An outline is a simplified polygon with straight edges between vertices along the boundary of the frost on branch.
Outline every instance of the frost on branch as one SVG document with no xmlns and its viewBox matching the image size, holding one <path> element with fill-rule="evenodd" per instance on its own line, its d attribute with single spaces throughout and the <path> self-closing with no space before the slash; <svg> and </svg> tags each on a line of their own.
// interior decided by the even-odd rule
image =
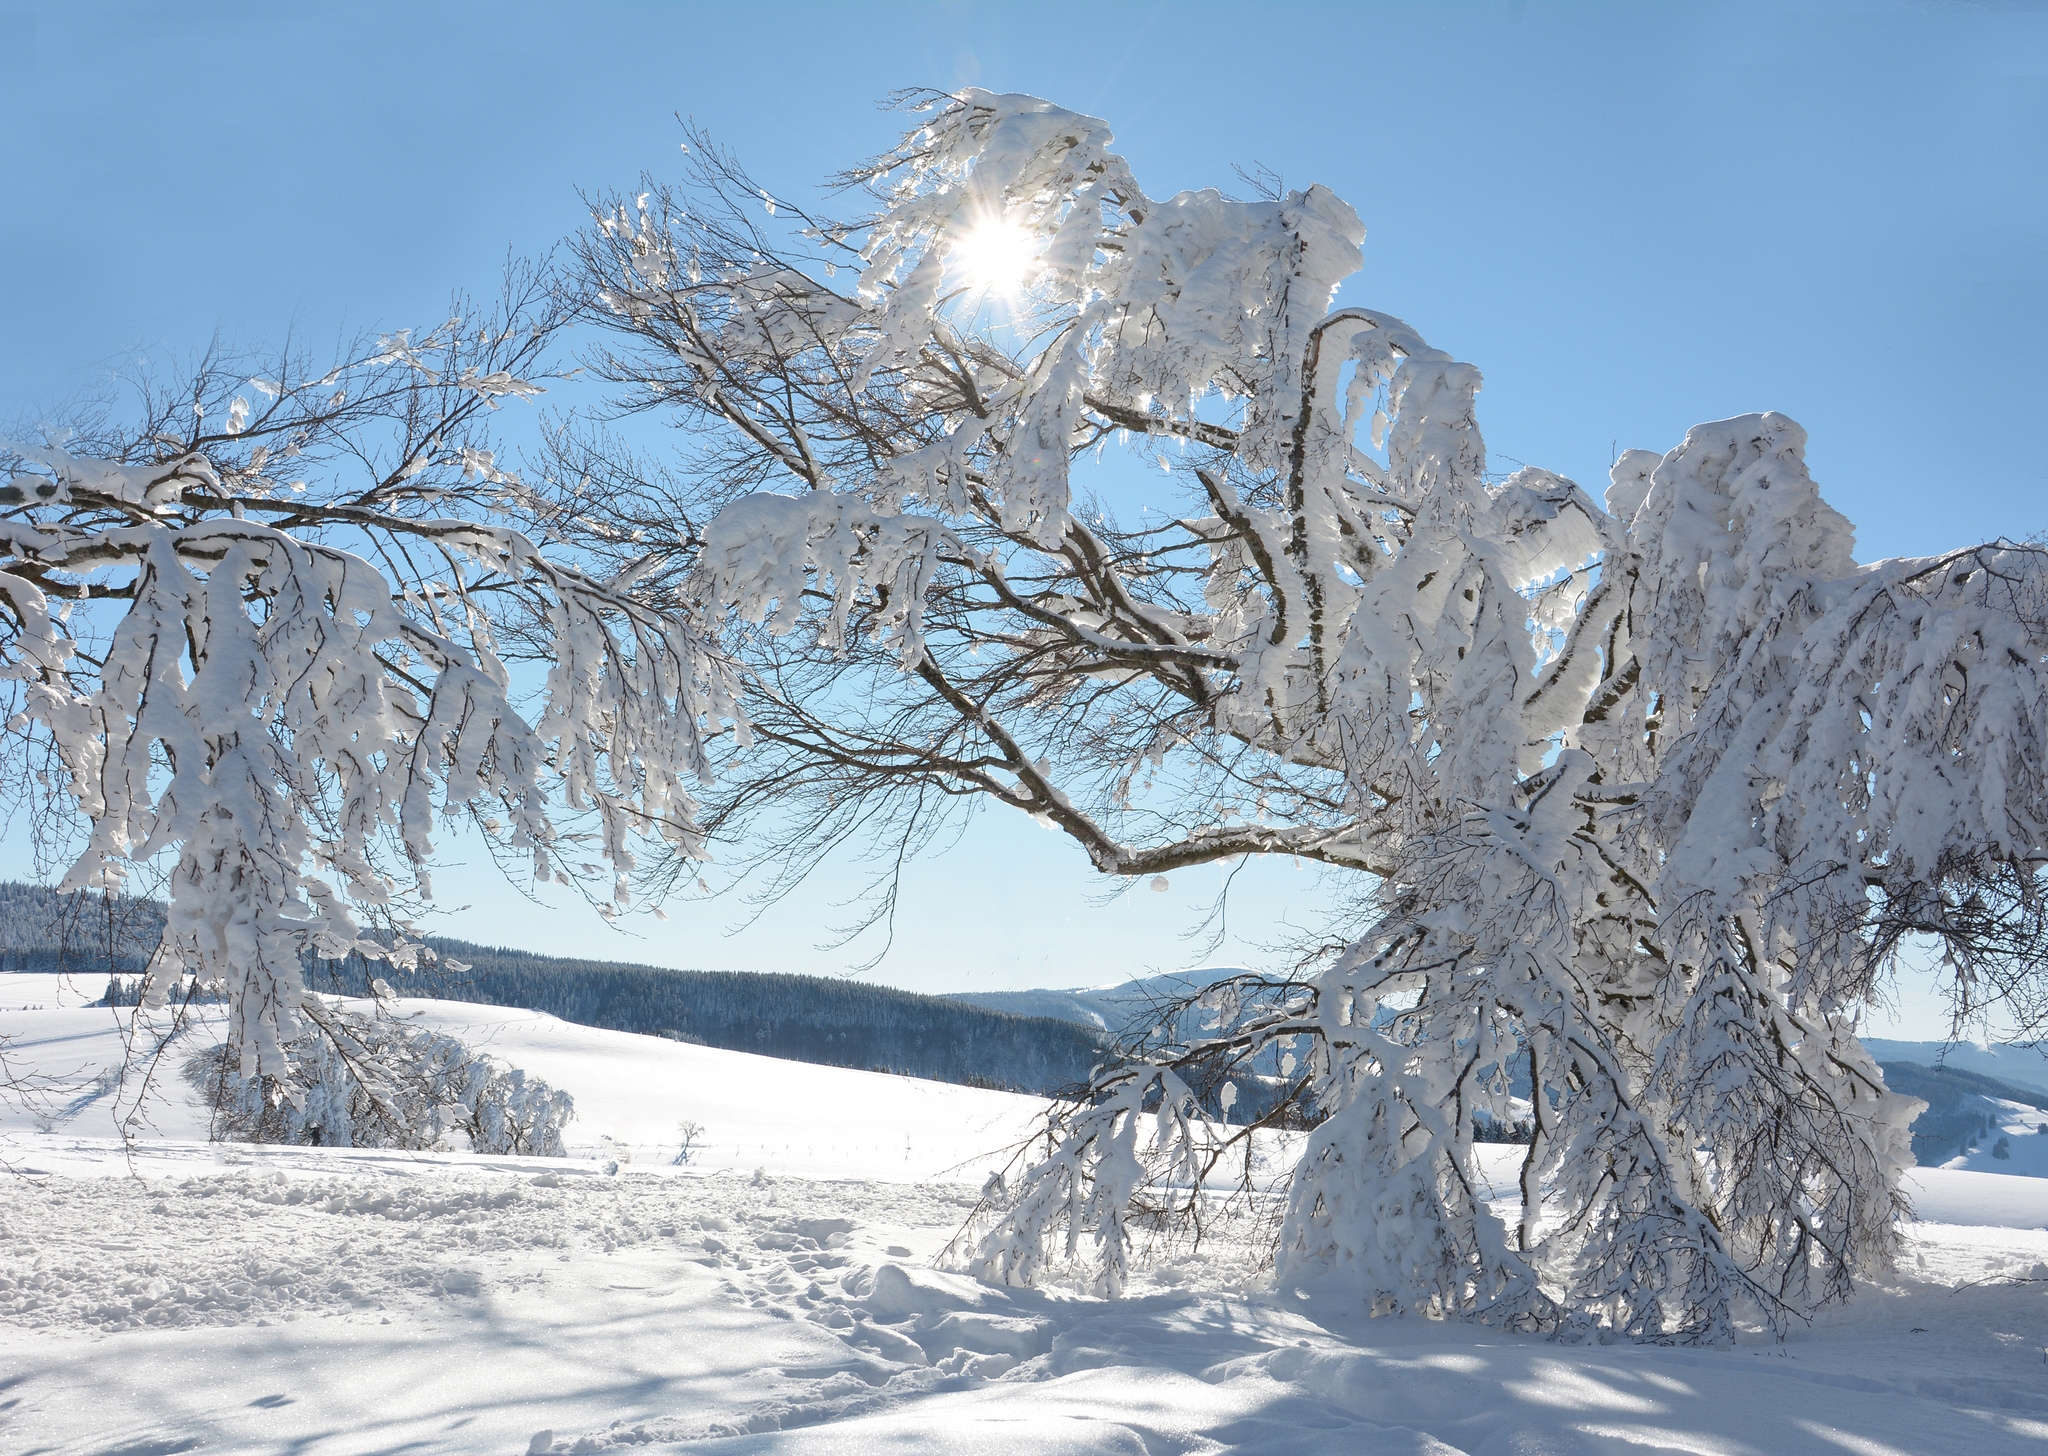
<svg viewBox="0 0 2048 1456">
<path fill-rule="evenodd" d="M 733 609 L 742 620 L 765 623 L 772 634 L 792 631 L 801 619 L 806 584 L 831 582 L 831 606 L 819 628 L 818 644 L 831 650 L 845 646 L 848 620 L 863 584 L 883 597 L 886 604 L 870 618 L 875 632 L 895 631 L 904 667 L 915 667 L 923 655 L 922 621 L 926 589 L 944 548 L 964 549 L 943 525 L 927 517 L 879 512 L 857 497 L 819 491 L 795 498 L 767 493 L 745 496 L 725 508 L 708 526 L 693 587 L 707 607 Z"/>
<path fill-rule="evenodd" d="M 1344 932 L 1311 942 L 1298 977 L 1222 988 L 1208 1029 L 1142 1035 L 1054 1120 L 1038 1158 L 992 1189 L 965 1259 L 986 1277 L 1026 1282 L 1087 1255 L 1101 1290 L 1122 1286 L 1132 1220 L 1199 1220 L 1207 1187 L 1248 1148 L 1296 1138 L 1274 1248 L 1276 1277 L 1353 1290 L 1364 1306 L 1650 1340 L 1721 1341 L 1743 1320 L 1782 1329 L 1890 1259 L 1912 1103 L 1890 1093 L 1854 1031 L 1909 937 L 1939 941 L 1961 1015 L 1996 1002 L 2026 1031 L 2048 1029 L 2041 866 L 2048 857 L 2048 571 L 2040 548 L 2000 543 L 1925 559 L 1857 565 L 1849 524 L 1819 497 L 1795 423 L 1763 413 L 1698 426 L 1674 451 L 1624 453 L 1602 498 L 1545 469 L 1491 472 L 1477 418 L 1481 374 L 1383 312 L 1331 306 L 1364 236 L 1355 214 L 1320 186 L 1241 202 L 1211 190 L 1148 198 L 1102 123 L 1025 96 L 940 96 L 900 147 L 842 178 L 871 209 L 846 220 L 756 201 L 763 189 L 715 145 L 695 145 L 693 185 L 608 203 L 578 250 L 621 408 L 672 414 L 694 451 L 662 477 L 591 440 L 579 447 L 610 508 L 690 524 L 660 558 L 698 622 L 744 661 L 754 756 L 721 759 L 705 822 L 723 835 L 772 822 L 771 896 L 833 845 L 864 835 L 889 865 L 933 839 L 956 805 L 995 802 L 1031 813 L 1124 881 L 1272 853 L 1361 874 Z M 1471 1145 L 1475 1118 L 1508 1119 L 1510 1098 L 1529 1102 L 1532 1136 L 1514 1189 L 1487 1186 Z M 976 273 L 990 254 L 1024 261 L 1007 281 Z M 1097 466 L 1128 443 L 1143 472 Z"/>
<path fill-rule="evenodd" d="M 736 712 L 729 669 L 682 617 L 572 543 L 544 546 L 545 501 L 485 448 L 478 422 L 501 399 L 536 393 L 553 314 L 535 279 L 493 319 L 451 325 L 318 374 L 293 357 L 255 381 L 252 412 L 248 377 L 211 360 L 167 398 L 145 389 L 144 420 L 60 446 L 14 446 L 15 490 L 0 523 L 0 671 L 17 700 L 7 746 L 17 774 L 40 752 L 60 767 L 30 791 L 68 790 L 86 830 L 67 850 L 63 888 L 116 887 L 138 866 L 165 872 L 168 923 L 144 984 L 151 1005 L 193 986 L 226 991 L 239 1075 L 291 1087 L 293 1047 L 329 1027 L 304 991 L 303 959 L 359 952 L 408 968 L 424 953 L 409 929 L 409 907 L 426 894 L 438 820 L 472 818 L 497 854 L 539 877 L 566 878 L 561 839 L 576 820 L 618 877 L 601 894 L 622 905 L 640 841 L 686 856 L 702 852 L 689 785 L 710 772 L 706 738 Z"/>
</svg>

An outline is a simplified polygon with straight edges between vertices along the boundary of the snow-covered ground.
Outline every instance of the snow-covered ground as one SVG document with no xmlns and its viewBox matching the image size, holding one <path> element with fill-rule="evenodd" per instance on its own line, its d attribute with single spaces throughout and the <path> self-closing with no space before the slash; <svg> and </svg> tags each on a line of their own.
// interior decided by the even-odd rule
<svg viewBox="0 0 2048 1456">
<path fill-rule="evenodd" d="M 0 1034 L 14 1037 L 14 1058 L 59 1077 L 42 1123 L 24 1112 L 0 1120 L 0 1152 L 19 1172 L 0 1179 L 0 1452 L 151 1456 L 188 1452 L 569 1452 L 709 1441 L 708 1452 L 1399 1453 L 1416 1456 L 1770 1456 L 2048 1451 L 2048 1180 L 1923 1169 L 1900 1275 L 1788 1340 L 1717 1351 L 1571 1346 L 1419 1321 L 1366 1321 L 1353 1309 L 1262 1288 L 1232 1230 L 1200 1252 L 1153 1260 L 1124 1302 L 986 1288 L 930 1268 L 1003 1148 L 1032 1125 L 1033 1099 L 760 1058 L 568 1025 L 529 1013 L 449 1003 L 413 1003 L 421 1016 L 573 1092 L 579 1109 L 566 1161 L 206 1145 L 203 1116 L 173 1077 L 149 1110 L 153 1131 L 124 1149 L 112 1121 L 136 1090 L 101 1075 L 123 1048 L 116 1016 L 0 976 Z M 688 1164 L 675 1164 L 682 1121 L 701 1124 Z"/>
</svg>

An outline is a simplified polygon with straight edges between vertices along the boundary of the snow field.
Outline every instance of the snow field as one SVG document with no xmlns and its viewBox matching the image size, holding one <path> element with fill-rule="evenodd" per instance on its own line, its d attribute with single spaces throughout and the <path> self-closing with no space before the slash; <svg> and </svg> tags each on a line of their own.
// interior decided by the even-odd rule
<svg viewBox="0 0 2048 1456">
<path fill-rule="evenodd" d="M 108 1115 L 133 1089 L 106 1090 L 97 1051 L 121 1045 L 113 1012 L 64 1009 L 0 1017 L 0 1030 L 63 1083 L 47 1133 L 23 1118 L 0 1130 L 0 1156 L 27 1175 L 0 1180 L 0 1450 L 52 1456 L 174 1456 L 178 1453 L 579 1453 L 667 1447 L 804 1456 L 814 1453 L 1412 1453 L 1416 1456 L 1825 1456 L 2048 1451 L 2048 1283 L 2014 1283 L 2048 1274 L 2048 1181 L 1922 1169 L 1909 1190 L 1927 1220 L 1911 1228 L 1898 1276 L 1784 1342 L 1714 1350 L 1573 1346 L 1418 1320 L 1365 1320 L 1345 1301 L 1261 1288 L 1251 1222 L 1226 1219 L 1200 1249 L 1151 1249 L 1125 1301 L 1109 1305 L 1062 1290 L 998 1291 L 927 1266 L 959 1228 L 995 1150 L 1038 1109 L 1033 1100 L 691 1047 L 444 1002 L 419 1008 L 428 1025 L 466 1038 L 576 1094 L 572 1139 L 594 1156 L 558 1160 L 216 1145 L 162 1135 L 122 1148 Z M 178 1083 L 147 1110 L 161 1129 L 196 1118 Z M 675 1122 L 699 1119 L 711 1135 L 675 1167 Z M 1504 1189 L 1518 1149 L 1497 1148 L 1488 1169 Z"/>
<path fill-rule="evenodd" d="M 1041 1099 L 882 1074 L 807 1064 L 586 1027 L 533 1011 L 415 998 L 396 1002 L 397 1013 L 424 1030 L 445 1032 L 574 1094 L 577 1112 L 565 1135 L 571 1153 L 638 1166 L 669 1164 L 680 1154 L 682 1122 L 698 1123 L 688 1164 L 691 1168 L 915 1181 L 951 1176 L 979 1183 L 995 1165 L 987 1156 L 1027 1138 L 1044 1109 Z M 58 1129 L 93 1137 L 115 1137 L 132 1109 L 143 1132 L 193 1142 L 207 1138 L 207 1112 L 176 1073 L 187 1057 L 219 1040 L 219 1015 L 208 1007 L 145 1091 L 135 1073 L 116 1085 L 131 1036 L 131 1010 L 77 1006 L 78 989 L 57 976 L 0 976 L 0 1035 L 12 1038 L 9 1057 L 54 1079 L 46 1102 Z M 0 1128 L 30 1129 L 40 1124 L 31 1110 L 0 1106 Z M 9 982 L 51 983 L 25 992 Z M 34 1000 L 51 1009 L 9 1010 Z"/>
<path fill-rule="evenodd" d="M 669 1162 L 679 1154 L 681 1121 L 701 1124 L 688 1161 L 691 1168 L 912 1182 L 945 1177 L 981 1182 L 995 1165 L 988 1155 L 1028 1138 L 1046 1106 L 1042 1099 L 897 1076 L 776 1059 L 581 1026 L 537 1012 L 444 1001 L 408 1000 L 398 1004 L 424 1028 L 448 1033 L 573 1093 L 577 1114 L 564 1135 L 571 1150 L 639 1165 Z"/>
<path fill-rule="evenodd" d="M 1239 1294 L 1243 1250 L 1224 1242 L 1145 1273 L 1138 1296 L 1115 1305 L 1049 1292 L 997 1290 L 920 1266 L 950 1235 L 974 1194 L 968 1186 L 597 1170 L 593 1164 L 371 1157 L 286 1148 L 206 1176 L 173 1176 L 179 1148 L 125 1176 L 120 1151 L 71 1140 L 60 1161 L 102 1173 L 0 1184 L 5 1276 L 27 1305 L 0 1303 L 0 1361 L 15 1373 L 0 1444 L 18 1451 L 520 1451 L 593 1452 L 712 1442 L 706 1449 L 796 1453 L 861 1451 L 1598 1453 L 2019 1452 L 2048 1445 L 2048 1402 L 2038 1378 L 2048 1317 L 2043 1285 L 1991 1285 L 1948 1294 L 1947 1280 L 2048 1252 L 2048 1233 L 1924 1226 L 1911 1241 L 1940 1283 L 1905 1277 L 1785 1344 L 1712 1351 L 1569 1346 L 1417 1321 L 1367 1321 L 1328 1302 Z"/>
</svg>

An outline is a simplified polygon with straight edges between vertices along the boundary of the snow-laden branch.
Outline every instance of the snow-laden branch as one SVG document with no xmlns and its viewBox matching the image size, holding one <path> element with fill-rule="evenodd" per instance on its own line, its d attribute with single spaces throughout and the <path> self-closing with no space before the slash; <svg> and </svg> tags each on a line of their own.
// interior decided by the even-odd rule
<svg viewBox="0 0 2048 1456">
<path fill-rule="evenodd" d="M 152 1005 L 196 982 L 225 991 L 243 1075 L 285 1079 L 290 1044 L 323 1024 L 301 978 L 304 958 L 362 952 L 408 967 L 422 954 L 406 906 L 428 894 L 438 825 L 463 816 L 538 877 L 585 879 L 605 861 L 611 905 L 624 905 L 641 843 L 684 857 L 705 853 L 691 789 L 713 771 L 708 739 L 740 716 L 733 668 L 681 613 L 584 554 L 546 549 L 515 522 L 526 488 L 474 434 L 478 411 L 539 391 L 533 373 L 550 321 L 516 310 L 493 326 L 435 330 L 432 360 L 401 335 L 358 362 L 312 377 L 287 365 L 255 383 L 271 406 L 253 415 L 232 379 L 206 368 L 190 387 L 198 424 L 156 417 L 102 458 L 75 444 L 15 449 L 14 509 L 0 521 L 0 676 L 17 690 L 9 748 L 48 742 L 88 828 L 61 881 L 65 889 L 117 888 L 137 865 L 167 868 L 168 924 L 144 985 Z M 209 408 L 224 414 L 221 432 L 205 431 Z"/>
</svg>

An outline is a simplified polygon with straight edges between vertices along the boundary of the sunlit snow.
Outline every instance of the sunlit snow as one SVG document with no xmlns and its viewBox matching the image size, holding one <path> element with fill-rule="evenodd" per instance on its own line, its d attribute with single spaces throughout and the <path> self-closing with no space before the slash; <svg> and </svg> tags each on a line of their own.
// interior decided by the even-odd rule
<svg viewBox="0 0 2048 1456">
<path fill-rule="evenodd" d="M 1898 1274 L 1780 1344 L 1751 1339 L 1724 1351 L 1560 1344 L 1452 1323 L 1366 1319 L 1339 1298 L 1258 1291 L 1256 1246 L 1237 1223 L 1207 1245 L 1142 1257 L 1127 1300 L 1110 1303 L 1063 1291 L 996 1290 L 932 1267 L 1005 1145 L 1031 1129 L 1042 1105 L 1027 1097 L 794 1063 L 571 1025 L 535 1013 L 445 1002 L 401 1002 L 408 1013 L 542 1076 L 578 1100 L 567 1160 L 207 1145 L 203 1111 L 171 1076 L 129 1150 L 112 1121 L 136 1092 L 113 1077 L 131 1012 L 83 1006 L 52 977 L 0 976 L 0 1034 L 13 1037 L 17 1065 L 53 1077 L 46 1114 L 0 1118 L 0 1300 L 0 1449 L 54 1452 L 597 1452 L 650 1446 L 750 1452 L 1375 1453 L 1717 1453 L 1721 1456 L 2038 1451 L 2048 1436 L 2040 1378 L 2048 1320 L 2048 1180 L 1923 1168 L 1907 1184 L 1920 1209 Z M 1513 1147 L 1484 1149 L 1496 1190 L 1512 1190 Z M 687 1163 L 677 1163 L 682 1122 L 701 1126 Z M 174 1063 L 213 1034 L 204 1026 L 177 1046 Z"/>
<path fill-rule="evenodd" d="M 1023 290 L 1037 262 L 1037 239 L 1027 230 L 997 218 L 984 219 L 957 237 L 951 245 L 951 257 L 960 265 L 971 288 L 1003 298 L 1013 298 Z"/>
</svg>

